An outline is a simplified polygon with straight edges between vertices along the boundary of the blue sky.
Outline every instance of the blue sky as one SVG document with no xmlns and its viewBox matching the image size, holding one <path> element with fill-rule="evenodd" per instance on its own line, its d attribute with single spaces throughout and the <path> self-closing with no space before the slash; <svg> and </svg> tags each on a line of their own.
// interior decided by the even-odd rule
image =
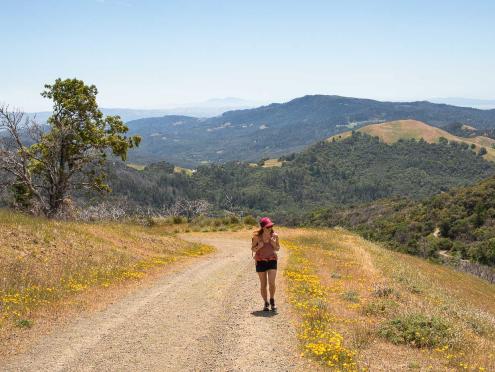
<svg viewBox="0 0 495 372">
<path fill-rule="evenodd" d="M 141 0 L 0 0 L 1 18 L 0 101 L 18 106 L 27 111 L 49 110 L 50 102 L 39 97 L 44 85 L 58 78 L 76 77 L 99 87 L 99 104 L 104 107 L 164 108 L 183 103 L 203 101 L 210 98 L 231 96 L 260 101 L 284 101 L 307 94 L 333 94 L 380 99 L 400 100 L 458 96 L 476 98 L 495 99 L 495 1 L 351 0 L 344 1 L 212 0 Z"/>
</svg>

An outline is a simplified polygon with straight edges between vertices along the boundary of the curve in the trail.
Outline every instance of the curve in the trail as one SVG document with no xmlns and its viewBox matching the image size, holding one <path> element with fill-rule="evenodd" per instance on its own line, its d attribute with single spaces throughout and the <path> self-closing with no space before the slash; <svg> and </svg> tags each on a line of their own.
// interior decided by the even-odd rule
<svg viewBox="0 0 495 372">
<path fill-rule="evenodd" d="M 118 371 L 131 370 L 162 371 L 217 370 L 274 371 L 307 370 L 309 366 L 298 356 L 294 329 L 289 318 L 282 277 L 278 277 L 278 315 L 262 313 L 257 279 L 247 240 L 229 239 L 220 235 L 191 234 L 182 237 L 188 240 L 214 245 L 218 250 L 213 255 L 196 260 L 190 265 L 175 272 L 166 274 L 149 287 L 137 290 L 116 303 L 99 312 L 86 315 L 40 339 L 29 351 L 10 359 L 0 370 L 7 371 Z M 281 256 L 281 267 L 286 262 L 282 249 Z"/>
</svg>

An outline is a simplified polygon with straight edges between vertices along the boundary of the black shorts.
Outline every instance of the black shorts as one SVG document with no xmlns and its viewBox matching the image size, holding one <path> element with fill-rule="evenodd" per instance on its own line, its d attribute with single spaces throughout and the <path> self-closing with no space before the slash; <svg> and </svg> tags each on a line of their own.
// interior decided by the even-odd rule
<svg viewBox="0 0 495 372">
<path fill-rule="evenodd" d="M 262 261 L 256 261 L 256 272 L 264 272 L 268 270 L 273 270 L 271 269 L 277 270 L 277 260 L 267 260 L 269 261 L 264 260 Z"/>
</svg>

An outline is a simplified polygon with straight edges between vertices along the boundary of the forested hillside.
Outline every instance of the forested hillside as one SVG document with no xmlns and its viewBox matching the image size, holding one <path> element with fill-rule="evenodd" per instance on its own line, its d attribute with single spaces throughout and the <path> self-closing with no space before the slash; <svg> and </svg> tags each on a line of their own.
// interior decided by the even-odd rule
<svg viewBox="0 0 495 372">
<path fill-rule="evenodd" d="M 488 137 L 495 140 L 495 127 L 479 128 L 475 128 L 471 126 L 466 125 L 460 122 L 456 122 L 451 124 L 450 124 L 443 128 L 450 133 L 460 137 L 471 138 L 478 136 L 483 136 Z"/>
<path fill-rule="evenodd" d="M 387 242 L 390 246 L 403 251 L 425 257 L 437 257 L 441 253 L 464 259 L 470 259 L 485 265 L 495 266 L 495 177 L 491 177 L 472 186 L 461 188 L 438 194 L 421 202 L 402 200 L 386 200 L 353 208 L 325 209 L 311 212 L 311 224 L 326 226 L 342 225 L 358 231 L 367 238 Z"/>
<path fill-rule="evenodd" d="M 467 148 L 454 144 L 430 144 L 423 141 L 400 141 L 394 144 L 386 144 L 373 137 L 357 132 L 345 140 L 334 142 L 320 142 L 303 152 L 285 157 L 282 167 L 265 168 L 242 162 L 230 162 L 225 164 L 200 166 L 192 175 L 174 173 L 172 164 L 162 163 L 149 166 L 141 172 L 118 163 L 109 168 L 113 198 L 126 198 L 126 203 L 158 208 L 172 203 L 179 198 L 208 200 L 215 209 L 233 209 L 254 213 L 270 212 L 287 222 L 295 222 L 302 212 L 324 206 L 349 205 L 371 201 L 390 196 L 401 196 L 418 200 L 452 188 L 467 185 L 494 174 L 495 166 Z"/>
<path fill-rule="evenodd" d="M 267 157 L 273 158 L 299 151 L 316 142 L 340 132 L 370 124 L 403 119 L 415 119 L 437 127 L 443 127 L 455 122 L 460 122 L 476 128 L 495 128 L 495 110 L 482 110 L 430 103 L 425 101 L 413 102 L 383 102 L 372 100 L 335 96 L 316 95 L 301 97 L 282 104 L 277 103 L 252 109 L 229 111 L 217 117 L 205 119 L 180 116 L 167 116 L 160 118 L 142 119 L 128 122 L 131 134 L 140 134 L 143 138 L 140 148 L 129 154 L 132 161 L 144 163 L 165 160 L 181 166 L 194 167 L 203 162 L 220 163 L 233 160 L 254 161 Z"/>
</svg>

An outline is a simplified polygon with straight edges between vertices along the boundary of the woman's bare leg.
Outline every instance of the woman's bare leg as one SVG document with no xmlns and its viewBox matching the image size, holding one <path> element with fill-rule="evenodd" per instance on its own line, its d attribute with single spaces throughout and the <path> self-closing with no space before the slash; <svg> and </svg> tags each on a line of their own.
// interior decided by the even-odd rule
<svg viewBox="0 0 495 372">
<path fill-rule="evenodd" d="M 278 270 L 273 269 L 272 270 L 268 270 L 268 280 L 269 286 L 270 298 L 273 299 L 275 294 L 276 288 L 275 282 L 277 271 Z"/>
<path fill-rule="evenodd" d="M 260 278 L 261 290 L 261 295 L 266 304 L 267 301 L 268 303 L 267 296 L 267 273 L 266 271 L 264 272 L 258 272 L 259 278 Z"/>
</svg>

